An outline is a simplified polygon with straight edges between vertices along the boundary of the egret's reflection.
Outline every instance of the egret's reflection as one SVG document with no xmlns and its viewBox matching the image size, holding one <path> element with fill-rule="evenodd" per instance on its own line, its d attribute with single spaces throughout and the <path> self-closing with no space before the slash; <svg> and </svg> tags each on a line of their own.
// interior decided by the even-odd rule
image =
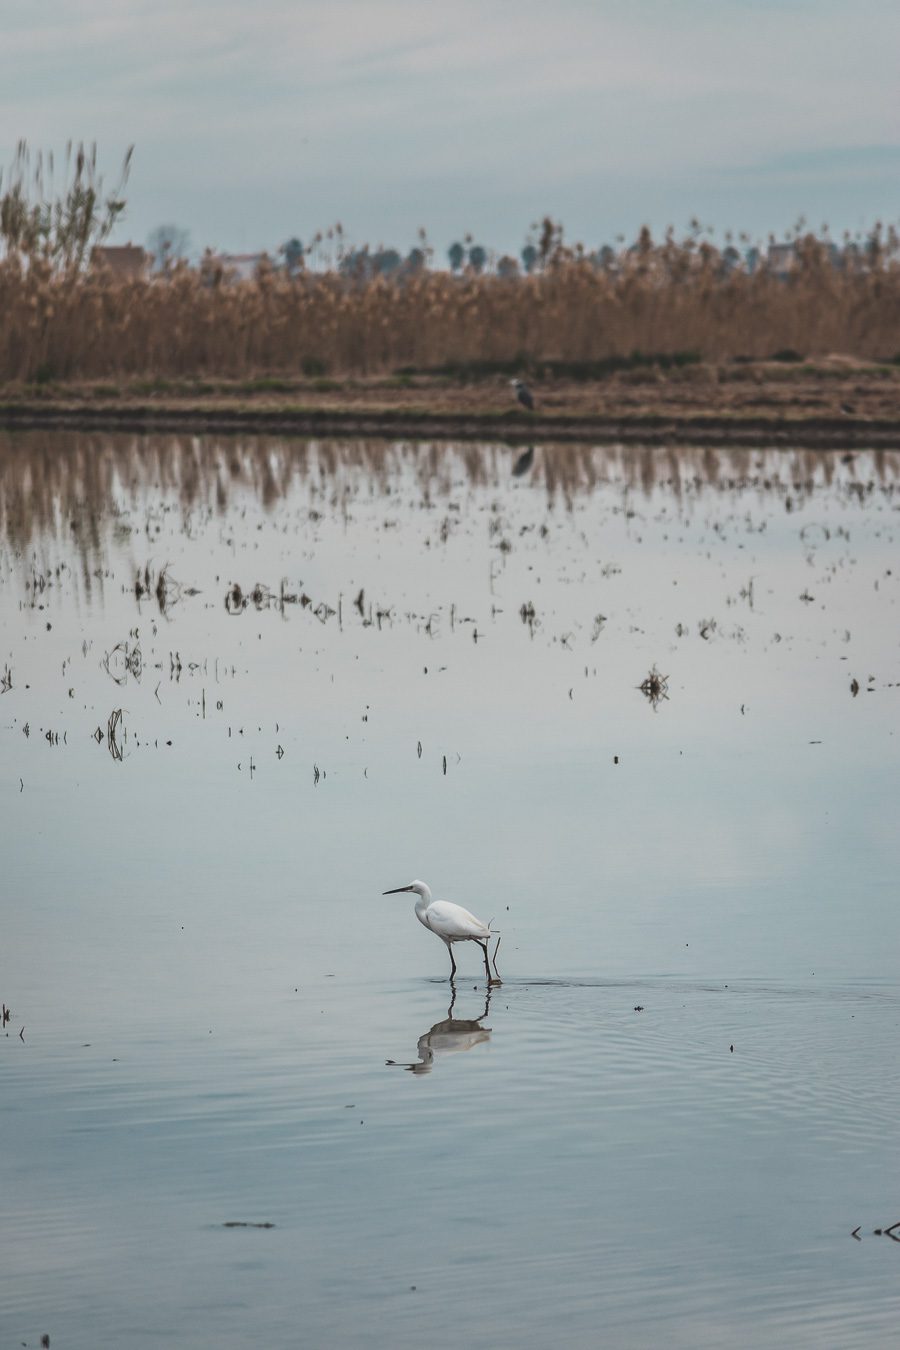
<svg viewBox="0 0 900 1350">
<path fill-rule="evenodd" d="M 453 1014 L 457 995 L 456 985 L 451 982 L 452 995 L 446 1019 L 439 1021 L 420 1036 L 417 1044 L 418 1062 L 402 1063 L 391 1060 L 385 1061 L 388 1066 L 401 1067 L 415 1074 L 425 1074 L 430 1072 L 437 1055 L 467 1051 L 490 1039 L 491 1029 L 480 1025 L 489 1012 L 491 990 L 488 985 L 484 997 L 484 1008 L 477 1019 L 455 1018 Z"/>
</svg>

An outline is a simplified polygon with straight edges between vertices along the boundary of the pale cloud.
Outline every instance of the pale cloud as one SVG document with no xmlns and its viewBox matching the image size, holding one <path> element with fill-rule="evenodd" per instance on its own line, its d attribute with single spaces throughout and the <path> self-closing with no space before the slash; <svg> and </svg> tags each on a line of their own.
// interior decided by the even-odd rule
<svg viewBox="0 0 900 1350">
<path fill-rule="evenodd" d="M 895 52 L 900 42 L 900 9 L 890 0 L 745 3 L 740 0 L 555 0 L 461 0 L 448 7 L 417 0 L 259 0 L 254 6 L 229 0 L 43 0 L 5 0 L 0 48 L 0 122 L 9 140 L 0 150 L 7 160 L 20 134 L 35 144 L 61 146 L 67 137 L 97 138 L 111 175 L 126 143 L 137 143 L 127 228 L 139 239 L 161 218 L 182 220 L 198 243 L 272 247 L 287 231 L 304 234 L 341 216 L 357 236 L 409 244 L 419 223 L 441 240 L 467 225 L 498 247 L 514 247 L 536 214 L 551 212 L 594 241 L 651 219 L 657 226 L 700 213 L 724 225 L 778 228 L 804 209 L 803 187 L 837 225 L 888 210 L 888 183 L 853 157 L 890 142 L 898 112 Z M 815 169 L 777 165 L 778 156 L 820 155 Z"/>
</svg>

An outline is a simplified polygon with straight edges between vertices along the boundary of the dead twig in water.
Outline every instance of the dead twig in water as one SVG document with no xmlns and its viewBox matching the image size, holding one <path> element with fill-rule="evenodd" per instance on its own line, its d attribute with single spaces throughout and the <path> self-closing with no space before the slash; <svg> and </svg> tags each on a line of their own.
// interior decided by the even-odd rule
<svg viewBox="0 0 900 1350">
<path fill-rule="evenodd" d="M 122 727 L 122 708 L 112 710 L 108 720 L 107 733 L 107 742 L 110 755 L 114 760 L 122 761 L 123 757 L 122 745 L 119 739 L 119 732 Z"/>
<path fill-rule="evenodd" d="M 668 676 L 661 675 L 654 665 L 639 687 L 640 690 L 648 700 L 655 711 L 661 701 L 668 699 Z"/>
<path fill-rule="evenodd" d="M 235 583 L 227 592 L 225 598 L 225 606 L 226 612 L 230 615 L 234 615 L 242 613 L 248 602 L 245 598 L 241 587 L 239 583 Z"/>
<path fill-rule="evenodd" d="M 498 934 L 497 941 L 491 961 L 496 976 L 499 981 L 500 978 L 496 962 L 497 956 L 502 938 L 502 935 Z"/>
<path fill-rule="evenodd" d="M 141 649 L 138 642 L 133 648 L 125 641 L 117 644 L 110 652 L 105 654 L 103 660 L 103 667 L 117 685 L 125 685 L 129 674 L 138 682 L 141 678 L 143 666 Z"/>
</svg>

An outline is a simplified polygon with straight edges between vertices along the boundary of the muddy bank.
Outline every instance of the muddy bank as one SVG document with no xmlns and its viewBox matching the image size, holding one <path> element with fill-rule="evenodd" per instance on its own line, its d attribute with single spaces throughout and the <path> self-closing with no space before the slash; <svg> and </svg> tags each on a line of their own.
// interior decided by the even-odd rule
<svg viewBox="0 0 900 1350">
<path fill-rule="evenodd" d="M 349 436 L 415 439 L 496 440 L 522 445 L 535 441 L 618 443 L 649 445 L 777 445 L 832 449 L 853 447 L 900 448 L 900 419 L 812 417 L 726 417 L 718 415 L 535 416 L 452 413 L 391 409 L 322 408 L 171 404 L 160 403 L 110 406 L 20 402 L 0 406 L 0 424 L 6 428 L 151 432 L 258 433 L 306 436 Z"/>
<path fill-rule="evenodd" d="M 752 364 L 699 365 L 669 370 L 654 367 L 615 372 L 603 379 L 553 378 L 534 384 L 535 413 L 517 406 L 505 379 L 453 377 L 426 372 L 354 379 L 136 380 L 112 383 L 9 385 L 0 389 L 0 426 L 127 431 L 253 432 L 307 436 L 352 436 L 420 439 L 495 440 L 526 444 L 532 441 L 609 442 L 640 444 L 781 445 L 817 448 L 900 447 L 900 366 L 866 364 L 832 357 L 816 364 L 764 362 Z"/>
</svg>

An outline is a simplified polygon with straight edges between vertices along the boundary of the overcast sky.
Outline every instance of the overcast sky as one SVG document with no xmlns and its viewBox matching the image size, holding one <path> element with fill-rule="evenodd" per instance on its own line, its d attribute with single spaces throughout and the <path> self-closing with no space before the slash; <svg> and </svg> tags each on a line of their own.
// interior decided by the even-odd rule
<svg viewBox="0 0 900 1350">
<path fill-rule="evenodd" d="M 642 223 L 683 229 L 693 215 L 718 228 L 782 234 L 802 213 L 812 225 L 855 230 L 900 217 L 900 5 L 897 0 L 439 0 L 3 0 L 0 9 L 0 163 L 9 164 L 18 138 L 59 151 L 68 138 L 96 140 L 110 185 L 127 144 L 136 143 L 126 219 L 115 238 L 143 243 L 152 227 L 171 220 L 190 231 L 193 248 L 274 249 L 290 234 L 305 239 L 339 219 L 351 241 L 411 246 L 421 225 L 440 254 L 467 230 L 488 247 L 518 251 L 532 221 L 548 213 L 565 224 L 567 236 L 594 245 L 633 235 Z"/>
</svg>

